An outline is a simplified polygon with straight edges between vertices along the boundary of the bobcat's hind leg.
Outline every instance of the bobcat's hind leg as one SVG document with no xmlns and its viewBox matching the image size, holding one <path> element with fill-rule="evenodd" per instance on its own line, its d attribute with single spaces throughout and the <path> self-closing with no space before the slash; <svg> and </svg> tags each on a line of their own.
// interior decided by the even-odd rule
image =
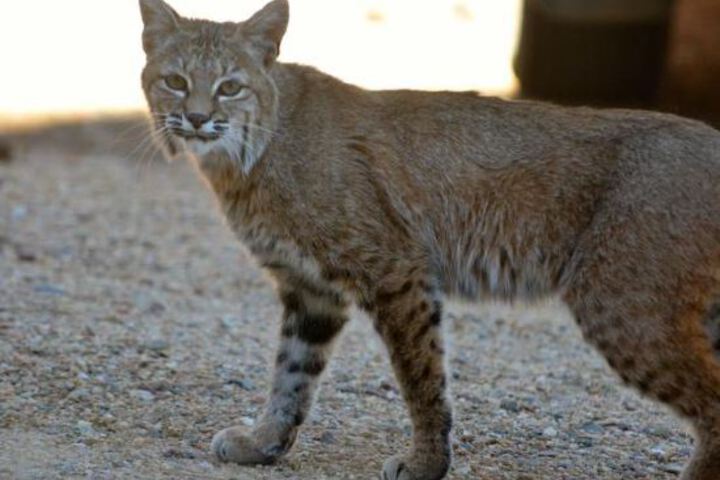
<svg viewBox="0 0 720 480">
<path fill-rule="evenodd" d="M 395 373 L 410 414 L 413 427 L 412 448 L 407 454 L 393 457 L 385 462 L 382 473 L 383 480 L 438 480 L 445 476 L 450 466 L 451 454 L 449 437 L 452 423 L 451 408 L 447 397 L 442 334 L 440 326 L 442 317 L 442 305 L 424 278 L 411 276 L 407 278 L 386 282 L 379 288 L 373 310 L 377 329 L 386 344 Z"/>
<path fill-rule="evenodd" d="M 270 464 L 288 451 L 294 442 L 299 428 L 305 419 L 311 407 L 320 376 L 330 357 L 333 341 L 347 320 L 345 301 L 330 291 L 326 292 L 319 288 L 310 290 L 298 288 L 280 292 L 285 310 L 282 326 L 282 336 L 277 358 L 271 393 L 263 414 L 252 432 L 247 433 L 243 427 L 231 427 L 217 433 L 212 440 L 212 449 L 221 460 L 242 464 Z"/>
<path fill-rule="evenodd" d="M 633 268 L 623 273 L 623 266 L 612 262 L 605 262 L 580 270 L 575 283 L 568 290 L 565 297 L 586 339 L 597 347 L 624 382 L 636 388 L 645 395 L 669 406 L 679 415 L 690 421 L 696 433 L 696 446 L 694 454 L 682 476 L 683 480 L 720 480 L 720 364 L 714 356 L 710 340 L 703 325 L 703 318 L 707 308 L 702 289 L 709 290 L 714 287 L 700 281 L 686 282 L 686 292 L 673 287 L 669 289 L 634 285 L 630 288 L 620 289 L 614 287 L 624 274 L 632 272 Z"/>
</svg>

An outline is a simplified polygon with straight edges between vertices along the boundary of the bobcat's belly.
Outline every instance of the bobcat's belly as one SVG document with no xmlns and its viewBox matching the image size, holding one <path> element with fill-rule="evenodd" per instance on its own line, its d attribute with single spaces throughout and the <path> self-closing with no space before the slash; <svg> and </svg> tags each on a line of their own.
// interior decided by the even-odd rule
<svg viewBox="0 0 720 480">
<path fill-rule="evenodd" d="M 444 290 L 448 294 L 468 300 L 493 300 L 508 301 L 521 300 L 530 301 L 542 299 L 556 293 L 562 281 L 571 251 L 564 250 L 562 245 L 547 245 L 529 235 L 508 235 L 506 239 L 498 236 L 494 237 L 476 232 L 466 232 L 446 247 L 440 259 Z"/>
<path fill-rule="evenodd" d="M 558 284 L 558 279 L 553 277 L 552 267 L 536 259 L 511 260 L 510 254 L 506 250 L 502 249 L 496 252 L 487 252 L 456 264 L 451 276 L 446 280 L 446 291 L 453 294 L 469 300 L 483 299 L 495 299 L 505 301 L 523 300 L 530 301 L 547 297 L 556 291 Z M 559 276 L 556 271 L 555 277 Z"/>
</svg>

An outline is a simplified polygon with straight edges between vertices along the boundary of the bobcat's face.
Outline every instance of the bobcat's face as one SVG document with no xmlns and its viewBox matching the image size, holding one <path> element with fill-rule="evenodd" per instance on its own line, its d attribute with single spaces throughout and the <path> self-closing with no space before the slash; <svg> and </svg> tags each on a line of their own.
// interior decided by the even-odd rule
<svg viewBox="0 0 720 480">
<path fill-rule="evenodd" d="M 158 134 L 172 154 L 180 150 L 189 150 L 200 158 L 217 151 L 225 151 L 230 158 L 241 163 L 243 170 L 248 171 L 261 155 L 264 142 L 259 141 L 269 134 L 276 109 L 277 95 L 275 87 L 268 74 L 278 52 L 279 44 L 287 24 L 287 0 L 275 0 L 245 23 L 220 23 L 182 18 L 161 0 L 140 0 L 145 24 L 143 42 L 148 59 L 142 77 L 143 86 L 153 117 L 153 124 Z"/>
</svg>

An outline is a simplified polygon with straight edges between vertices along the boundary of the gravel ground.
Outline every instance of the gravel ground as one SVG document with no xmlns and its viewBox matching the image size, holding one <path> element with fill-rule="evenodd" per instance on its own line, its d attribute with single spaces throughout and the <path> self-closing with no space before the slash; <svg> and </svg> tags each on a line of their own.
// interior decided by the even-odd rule
<svg viewBox="0 0 720 480">
<path fill-rule="evenodd" d="M 318 395 L 318 401 L 290 456 L 274 467 L 251 468 L 217 464 L 207 453 L 213 432 L 236 423 L 251 425 L 265 398 L 281 312 L 270 284 L 226 228 L 209 193 L 185 163 L 142 162 L 133 154 L 75 148 L 89 136 L 101 143 L 117 134 L 81 127 L 84 137 L 45 134 L 0 163 L 0 477 L 18 479 L 114 478 L 181 479 L 374 479 L 385 458 L 409 444 L 409 423 L 382 346 L 363 315 L 356 311 Z M 455 401 L 454 479 L 674 479 L 690 452 L 692 441 L 682 425 L 662 409 L 621 386 L 600 357 L 584 344 L 566 311 L 555 303 L 536 307 L 468 306 L 450 308 L 447 330 L 453 344 L 449 360 Z"/>
</svg>

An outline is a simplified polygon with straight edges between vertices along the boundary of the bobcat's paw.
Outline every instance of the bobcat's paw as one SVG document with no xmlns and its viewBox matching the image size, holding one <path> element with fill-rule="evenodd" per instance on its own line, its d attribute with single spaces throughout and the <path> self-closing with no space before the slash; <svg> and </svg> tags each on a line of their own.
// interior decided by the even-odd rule
<svg viewBox="0 0 720 480">
<path fill-rule="evenodd" d="M 250 436 L 245 435 L 242 427 L 230 427 L 219 432 L 212 438 L 211 449 L 220 460 L 226 462 L 230 462 L 247 465 L 258 464 L 271 464 L 286 451 L 279 445 L 273 445 L 264 448 L 256 443 Z"/>
<path fill-rule="evenodd" d="M 410 458 L 402 456 L 395 456 L 390 458 L 384 463 L 382 473 L 381 480 L 439 480 L 443 478 L 447 472 L 449 466 L 448 462 L 442 459 L 433 464 L 428 462 L 419 463 Z"/>
</svg>

